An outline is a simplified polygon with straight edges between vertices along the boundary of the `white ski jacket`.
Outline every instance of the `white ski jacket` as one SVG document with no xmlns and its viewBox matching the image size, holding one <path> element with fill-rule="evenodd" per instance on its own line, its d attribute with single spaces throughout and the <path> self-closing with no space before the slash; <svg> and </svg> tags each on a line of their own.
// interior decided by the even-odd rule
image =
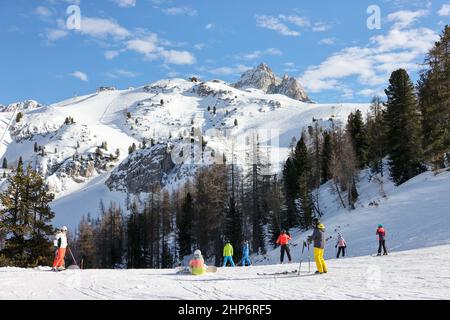
<svg viewBox="0 0 450 320">
<path fill-rule="evenodd" d="M 55 247 L 60 248 L 67 248 L 68 243 L 67 242 L 67 236 L 62 232 L 57 232 L 55 236 L 54 245 Z"/>
</svg>

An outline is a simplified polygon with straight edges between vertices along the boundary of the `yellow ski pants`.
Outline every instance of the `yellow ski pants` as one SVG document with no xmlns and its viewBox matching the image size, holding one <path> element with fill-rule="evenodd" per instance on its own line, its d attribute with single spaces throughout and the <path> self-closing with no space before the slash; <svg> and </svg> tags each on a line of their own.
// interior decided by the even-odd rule
<svg viewBox="0 0 450 320">
<path fill-rule="evenodd" d="M 318 248 L 314 248 L 314 258 L 316 263 L 317 269 L 320 273 L 327 272 L 327 267 L 325 261 L 323 257 L 324 253 L 324 249 Z"/>
</svg>

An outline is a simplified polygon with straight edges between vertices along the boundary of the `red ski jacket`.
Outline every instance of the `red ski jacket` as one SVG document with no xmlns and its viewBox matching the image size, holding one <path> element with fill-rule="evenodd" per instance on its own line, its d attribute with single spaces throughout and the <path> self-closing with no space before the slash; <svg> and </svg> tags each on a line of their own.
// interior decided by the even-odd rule
<svg viewBox="0 0 450 320">
<path fill-rule="evenodd" d="M 376 236 L 377 234 L 379 238 L 379 240 L 384 240 L 384 239 L 386 235 L 385 229 L 382 227 L 380 228 L 378 228 L 376 232 Z"/>
<path fill-rule="evenodd" d="M 280 234 L 280 235 L 277 240 L 276 243 L 281 245 L 285 245 L 288 244 L 289 240 L 293 239 L 288 235 L 286 234 Z"/>
</svg>

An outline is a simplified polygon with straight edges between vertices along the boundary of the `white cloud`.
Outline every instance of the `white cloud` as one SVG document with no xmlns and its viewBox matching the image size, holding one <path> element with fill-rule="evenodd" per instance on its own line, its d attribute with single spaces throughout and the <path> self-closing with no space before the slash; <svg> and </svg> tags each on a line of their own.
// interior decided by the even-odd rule
<svg viewBox="0 0 450 320">
<path fill-rule="evenodd" d="M 321 64 L 315 66 L 311 66 L 301 75 L 300 80 L 308 91 L 317 93 L 326 90 L 337 90 L 343 92 L 344 96 L 350 97 L 350 93 L 346 88 L 342 81 L 350 77 L 356 77 L 356 82 L 367 87 L 364 91 L 357 92 L 357 94 L 369 94 L 369 89 L 379 92 L 379 86 L 385 84 L 391 72 L 399 68 L 404 68 L 410 71 L 420 69 L 419 62 L 423 59 L 423 55 L 432 47 L 438 36 L 434 31 L 426 28 L 405 30 L 399 29 L 391 29 L 388 34 L 372 37 L 368 46 L 362 47 L 357 46 L 346 48 L 335 53 L 324 60 Z"/>
<path fill-rule="evenodd" d="M 108 77 L 113 79 L 117 79 L 121 77 L 130 78 L 134 78 L 138 76 L 138 74 L 134 72 L 122 69 L 117 69 L 112 72 L 108 73 L 107 74 Z"/>
<path fill-rule="evenodd" d="M 137 73 L 130 71 L 122 69 L 119 69 L 115 70 L 115 73 L 121 76 L 126 77 L 132 78 L 137 76 Z"/>
<path fill-rule="evenodd" d="M 297 15 L 290 15 L 288 16 L 280 14 L 279 17 L 282 20 L 287 21 L 297 26 L 301 27 L 305 27 L 310 26 L 310 22 L 308 18 L 306 17 L 301 17 Z"/>
<path fill-rule="evenodd" d="M 136 39 L 135 39 L 127 41 L 126 46 L 126 50 L 130 50 L 146 55 L 148 55 L 156 51 L 158 43 L 158 38 L 156 34 L 151 34 L 144 38 Z"/>
<path fill-rule="evenodd" d="M 248 53 L 241 55 L 236 56 L 237 59 L 249 60 L 253 60 L 258 59 L 265 55 L 280 56 L 282 55 L 282 51 L 278 49 L 274 48 L 269 48 L 265 50 L 257 50 L 250 53 Z"/>
<path fill-rule="evenodd" d="M 188 51 L 166 50 L 161 50 L 160 55 L 164 58 L 165 62 L 169 64 L 186 65 L 194 64 L 196 61 L 195 57 L 189 52 Z"/>
<path fill-rule="evenodd" d="M 289 27 L 284 24 L 277 18 L 272 16 L 262 15 L 256 15 L 256 23 L 258 27 L 264 28 L 275 31 L 285 36 L 299 36 L 300 32 L 289 29 Z"/>
<path fill-rule="evenodd" d="M 446 4 L 442 5 L 442 6 L 438 12 L 438 15 L 441 16 L 450 16 L 450 4 Z"/>
<path fill-rule="evenodd" d="M 165 63 L 170 64 L 179 64 L 177 65 L 194 64 L 196 61 L 194 55 L 187 51 L 169 50 L 162 46 L 165 42 L 159 40 L 157 34 L 151 34 L 143 38 L 138 38 L 127 41 L 125 50 L 133 51 L 143 55 L 148 60 L 164 59 Z"/>
<path fill-rule="evenodd" d="M 194 45 L 194 48 L 198 50 L 203 50 L 206 46 L 206 44 L 204 43 L 198 43 Z"/>
<path fill-rule="evenodd" d="M 47 29 L 46 32 L 46 36 L 48 41 L 53 42 L 66 37 L 69 35 L 69 32 L 65 30 L 61 29 Z"/>
<path fill-rule="evenodd" d="M 331 45 L 335 44 L 335 43 L 337 39 L 333 37 L 329 38 L 327 38 L 321 39 L 318 43 L 322 45 Z"/>
<path fill-rule="evenodd" d="M 248 70 L 252 68 L 251 67 L 240 64 L 239 65 L 232 67 L 222 67 L 209 70 L 208 72 L 215 75 L 220 75 L 224 76 L 229 75 L 235 75 L 239 74 L 239 75 Z"/>
<path fill-rule="evenodd" d="M 315 32 L 321 32 L 326 31 L 332 28 L 333 27 L 329 24 L 325 22 L 315 22 L 313 28 L 311 29 Z"/>
<path fill-rule="evenodd" d="M 428 15 L 428 10 L 422 10 L 414 11 L 402 10 L 389 14 L 387 17 L 388 21 L 393 22 L 395 22 L 393 26 L 394 29 L 402 29 L 409 26 L 415 22 L 421 17 Z"/>
<path fill-rule="evenodd" d="M 136 4 L 136 0 L 114 0 L 115 3 L 120 7 L 127 8 L 134 7 Z"/>
<path fill-rule="evenodd" d="M 169 15 L 173 16 L 180 15 L 195 16 L 198 14 L 197 11 L 190 6 L 184 6 L 182 7 L 173 7 L 165 9 L 164 9 L 161 11 L 167 15 Z"/>
<path fill-rule="evenodd" d="M 404 30 L 392 29 L 390 30 L 387 35 L 383 35 L 375 36 L 371 38 L 371 42 L 376 46 L 377 51 L 382 52 L 396 50 L 412 50 L 417 51 L 420 53 L 426 53 L 434 43 L 437 39 L 437 35 L 433 30 L 426 28 L 421 28 L 417 29 Z"/>
<path fill-rule="evenodd" d="M 113 20 L 100 18 L 93 18 L 82 16 L 81 23 L 81 30 L 79 30 L 80 33 L 94 37 L 100 38 L 104 38 L 110 36 L 121 39 L 128 37 L 132 34 L 126 29 Z"/>
<path fill-rule="evenodd" d="M 88 77 L 86 73 L 80 71 L 76 71 L 70 74 L 71 76 L 76 78 L 82 81 L 86 82 L 88 81 Z"/>
<path fill-rule="evenodd" d="M 52 11 L 48 8 L 43 6 L 39 6 L 35 9 L 35 13 L 39 16 L 45 18 L 47 18 L 53 15 Z"/>
<path fill-rule="evenodd" d="M 209 30 L 213 28 L 214 28 L 214 24 L 210 23 L 208 23 L 205 27 L 205 29 Z"/>
<path fill-rule="evenodd" d="M 120 51 L 114 50 L 109 50 L 105 52 L 104 55 L 107 60 L 111 60 L 118 56 L 120 53 Z"/>
</svg>

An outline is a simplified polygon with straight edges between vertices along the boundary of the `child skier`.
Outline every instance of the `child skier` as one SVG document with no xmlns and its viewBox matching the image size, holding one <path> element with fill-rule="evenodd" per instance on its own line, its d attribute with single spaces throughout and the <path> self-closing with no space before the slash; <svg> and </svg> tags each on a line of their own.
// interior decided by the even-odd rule
<svg viewBox="0 0 450 320">
<path fill-rule="evenodd" d="M 376 231 L 376 235 L 378 235 L 379 245 L 378 252 L 377 256 L 381 256 L 381 251 L 383 247 L 383 255 L 387 255 L 388 254 L 386 249 L 385 242 L 386 232 L 382 224 L 379 224 L 377 229 Z"/>
<path fill-rule="evenodd" d="M 284 253 L 286 252 L 289 262 L 289 263 L 292 262 L 292 261 L 289 248 L 289 241 L 292 240 L 291 236 L 287 234 L 285 230 L 282 230 L 276 242 L 276 244 L 277 244 L 281 245 L 280 254 L 280 263 L 282 264 L 284 260 Z"/>
<path fill-rule="evenodd" d="M 249 256 L 250 254 L 250 252 L 248 240 L 245 240 L 243 246 L 243 251 L 242 266 L 251 266 L 252 264 Z"/>
<path fill-rule="evenodd" d="M 207 267 L 204 263 L 204 259 L 200 250 L 195 250 L 193 260 L 192 258 L 189 262 L 189 269 L 192 275 L 201 275 L 205 273 L 207 268 Z"/>
<path fill-rule="evenodd" d="M 68 230 L 66 226 L 64 226 L 55 234 L 54 245 L 54 246 L 56 250 L 56 255 L 53 264 L 53 270 L 56 271 L 64 270 L 64 261 L 67 245 L 68 245 L 67 240 L 67 230 Z"/>
<path fill-rule="evenodd" d="M 342 256 L 345 257 L 346 242 L 344 238 L 342 237 L 341 233 L 338 233 L 337 244 L 336 242 L 335 248 L 338 248 L 337 257 L 335 258 L 339 258 L 341 252 L 342 252 Z"/>
<path fill-rule="evenodd" d="M 325 238 L 325 229 L 324 225 L 320 222 L 318 218 L 314 218 L 313 221 L 314 230 L 312 235 L 308 237 L 308 242 L 310 243 L 314 240 L 314 256 L 317 268 L 316 274 L 320 274 L 327 273 L 327 267 L 325 261 L 323 257 L 324 256 Z"/>
<path fill-rule="evenodd" d="M 225 267 L 227 266 L 227 262 L 230 262 L 231 266 L 235 268 L 235 264 L 232 257 L 233 255 L 233 248 L 229 240 L 228 240 L 223 250 L 224 261 L 223 266 L 224 267 Z"/>
</svg>

